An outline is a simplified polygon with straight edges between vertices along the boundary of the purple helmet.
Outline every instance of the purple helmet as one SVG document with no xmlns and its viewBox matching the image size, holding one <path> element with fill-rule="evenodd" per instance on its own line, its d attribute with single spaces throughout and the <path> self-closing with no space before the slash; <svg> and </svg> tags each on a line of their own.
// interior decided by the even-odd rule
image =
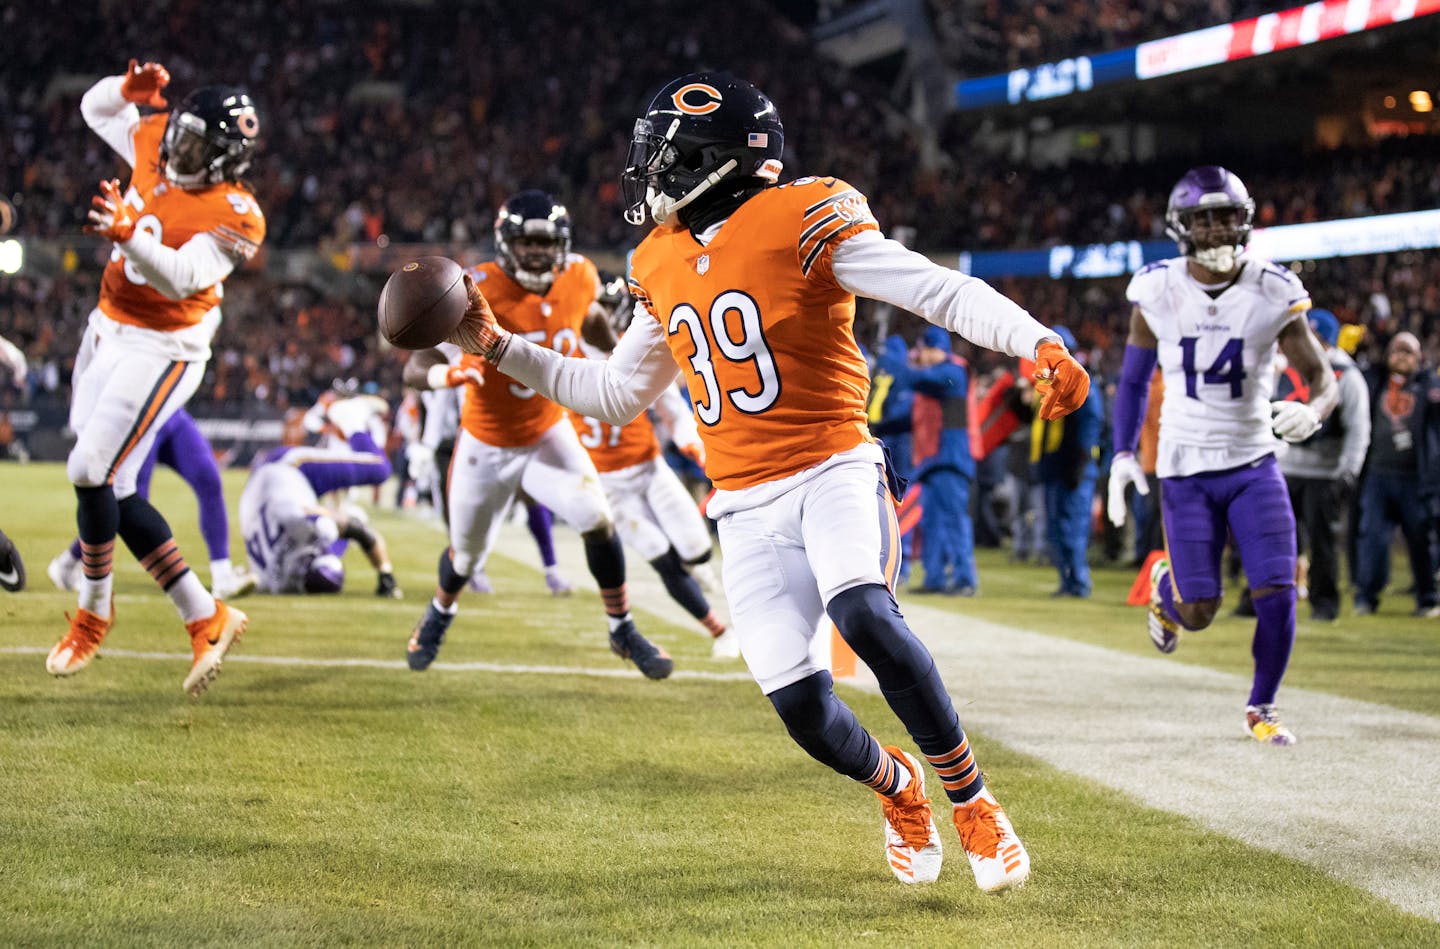
<svg viewBox="0 0 1440 949">
<path fill-rule="evenodd" d="M 307 569 L 303 579 L 303 590 L 309 594 L 327 594 L 341 592 L 344 580 L 344 567 L 339 557 L 331 553 L 326 553 L 315 557 Z"/>
<path fill-rule="evenodd" d="M 1220 166 L 1199 166 L 1186 172 L 1171 191 L 1166 214 L 1167 234 L 1176 241 L 1182 254 L 1196 258 L 1203 266 L 1215 262 L 1218 255 L 1232 259 L 1247 243 L 1253 226 L 1254 204 L 1245 186 L 1237 175 Z M 1211 269 L 1228 270 L 1229 266 Z"/>
</svg>

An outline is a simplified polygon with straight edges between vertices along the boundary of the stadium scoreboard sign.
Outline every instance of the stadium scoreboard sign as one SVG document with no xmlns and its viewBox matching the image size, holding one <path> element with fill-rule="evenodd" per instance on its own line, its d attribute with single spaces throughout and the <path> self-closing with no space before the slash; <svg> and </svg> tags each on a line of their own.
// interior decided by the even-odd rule
<svg viewBox="0 0 1440 949">
<path fill-rule="evenodd" d="M 956 85 L 956 103 L 960 110 L 1054 99 L 1113 83 L 1151 79 L 1270 53 L 1440 13 L 1440 0 L 1326 0 L 1287 10 L 1147 42 L 1134 47 L 1093 55 L 1079 56 L 1030 68 L 961 81 Z"/>
</svg>

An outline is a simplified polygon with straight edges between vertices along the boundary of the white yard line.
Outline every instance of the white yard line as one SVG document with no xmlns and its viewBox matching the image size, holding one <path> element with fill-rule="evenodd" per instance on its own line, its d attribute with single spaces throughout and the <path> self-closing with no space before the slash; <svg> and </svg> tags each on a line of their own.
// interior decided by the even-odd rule
<svg viewBox="0 0 1440 949">
<path fill-rule="evenodd" d="M 1141 657 L 950 613 L 909 600 L 902 604 L 909 622 L 933 652 L 966 726 L 1015 750 L 1122 793 L 1146 805 L 1193 819 L 1211 830 L 1306 863 L 1424 918 L 1440 919 L 1440 718 L 1294 688 L 1282 688 L 1283 715 L 1301 741 L 1290 749 L 1261 746 L 1243 733 L 1243 709 L 1250 685 L 1249 679 L 1167 659 Z M 632 557 L 628 583 L 634 605 L 704 635 L 698 624 L 670 600 L 652 570 Z M 555 537 L 562 567 L 574 584 L 587 586 L 582 548 L 575 533 L 557 525 Z M 528 566 L 537 563 L 534 545 L 524 527 L 510 524 L 502 532 L 497 552 Z M 1136 639 L 1145 636 L 1143 614 L 1134 617 Z M 857 687 L 876 691 L 868 676 L 853 681 Z M 1023 832 L 1023 813 L 1014 817 Z"/>
<path fill-rule="evenodd" d="M 429 673 L 461 672 L 514 673 L 580 677 L 644 679 L 640 672 L 633 668 L 602 669 L 598 668 L 476 662 L 451 662 L 437 661 L 429 667 Z M 247 654 L 243 652 L 233 652 L 225 657 L 225 665 L 242 664 L 322 668 L 360 668 L 410 671 L 405 661 L 358 658 L 322 658 Z M 193 659 L 191 654 L 113 649 L 107 647 L 101 650 L 100 658 L 189 662 Z M 728 682 L 751 682 L 752 678 L 744 672 L 711 672 L 681 669 L 674 672 L 670 678 L 684 680 Z M 45 656 L 50 651 L 44 647 L 0 647 L 0 654 Z"/>
</svg>

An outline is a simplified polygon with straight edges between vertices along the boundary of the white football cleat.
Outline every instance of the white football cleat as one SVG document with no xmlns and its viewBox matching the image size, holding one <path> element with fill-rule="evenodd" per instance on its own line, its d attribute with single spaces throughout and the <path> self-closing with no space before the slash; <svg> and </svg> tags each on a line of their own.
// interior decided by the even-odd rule
<svg viewBox="0 0 1440 949">
<path fill-rule="evenodd" d="M 911 772 L 911 781 L 904 790 L 893 796 L 879 795 L 884 816 L 885 850 L 888 863 L 896 878 L 905 884 L 930 883 L 937 879 L 941 869 L 943 849 L 924 790 L 924 769 L 913 756 L 893 746 L 882 749 Z"/>
<path fill-rule="evenodd" d="M 212 570 L 212 582 L 211 593 L 215 598 L 226 600 L 238 598 L 253 592 L 257 588 L 258 578 L 247 568 L 241 567 L 232 569 L 227 573 L 220 573 Z"/>
<path fill-rule="evenodd" d="M 47 575 L 56 588 L 63 591 L 75 592 L 79 590 L 83 575 L 81 562 L 71 556 L 67 548 L 49 562 L 46 571 Z"/>
<path fill-rule="evenodd" d="M 970 803 L 954 807 L 954 823 L 979 888 L 985 892 L 992 893 L 1022 886 L 1028 878 L 1030 867 L 1029 857 L 1006 814 L 986 788 Z"/>
</svg>

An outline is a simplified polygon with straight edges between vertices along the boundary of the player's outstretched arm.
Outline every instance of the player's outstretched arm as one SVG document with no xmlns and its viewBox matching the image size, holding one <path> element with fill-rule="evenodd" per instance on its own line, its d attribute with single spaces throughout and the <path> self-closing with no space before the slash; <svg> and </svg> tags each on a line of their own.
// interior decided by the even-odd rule
<svg viewBox="0 0 1440 949">
<path fill-rule="evenodd" d="M 502 330 L 482 295 L 466 275 L 472 303 L 452 340 L 468 353 L 479 355 L 506 375 L 551 400 L 588 416 L 616 425 L 627 424 L 648 407 L 677 376 L 679 370 L 669 352 L 662 330 L 654 317 L 637 305 L 636 316 L 626 334 L 621 338 L 610 359 L 603 361 L 571 358 Z"/>
<path fill-rule="evenodd" d="M 1148 406 L 1150 381 L 1157 362 L 1157 341 L 1139 307 L 1133 307 L 1125 354 L 1114 407 L 1113 447 L 1114 451 L 1109 480 L 1107 503 L 1107 515 L 1116 527 L 1123 525 L 1127 517 L 1126 489 L 1133 484 L 1140 495 L 1147 495 L 1149 491 L 1146 477 L 1134 455 Z"/>
<path fill-rule="evenodd" d="M 139 227 L 137 211 L 123 199 L 117 178 L 99 183 L 99 195 L 93 197 L 85 232 L 100 236 L 116 243 L 128 260 L 153 289 L 170 299 L 184 299 L 225 279 L 240 261 L 254 254 L 256 245 L 247 241 L 228 241 L 223 243 L 208 233 L 197 234 L 179 248 L 166 247 L 151 231 Z"/>
<path fill-rule="evenodd" d="M 134 130 L 141 120 L 137 105 L 141 104 L 162 109 L 168 104 L 161 92 L 170 81 L 169 73 L 161 64 L 152 62 L 140 64 L 132 58 L 123 74 L 102 78 L 83 95 L 81 102 L 81 112 L 86 124 L 131 166 L 135 166 Z"/>
<path fill-rule="evenodd" d="M 858 232 L 833 248 L 832 269 L 836 282 L 850 293 L 884 301 L 915 313 L 983 347 L 1037 362 L 1036 384 L 1044 392 L 1039 411 L 1043 418 L 1052 419 L 1067 415 L 1084 403 L 1089 389 L 1089 374 L 1072 358 L 1057 335 L 1034 319 L 1027 311 L 980 280 L 943 267 L 873 230 Z"/>
</svg>

